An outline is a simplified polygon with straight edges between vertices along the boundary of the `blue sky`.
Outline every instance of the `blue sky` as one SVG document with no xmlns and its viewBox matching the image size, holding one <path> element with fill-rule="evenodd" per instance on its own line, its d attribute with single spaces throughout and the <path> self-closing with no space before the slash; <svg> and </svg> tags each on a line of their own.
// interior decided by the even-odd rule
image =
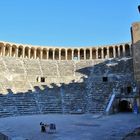
<svg viewBox="0 0 140 140">
<path fill-rule="evenodd" d="M 0 40 L 25 44 L 41 45 L 54 46 L 92 46 L 105 45 L 119 43 L 127 42 L 131 41 L 130 28 L 132 22 L 140 20 L 140 15 L 138 12 L 137 7 L 140 1 L 136 0 L 0 0 Z"/>
</svg>

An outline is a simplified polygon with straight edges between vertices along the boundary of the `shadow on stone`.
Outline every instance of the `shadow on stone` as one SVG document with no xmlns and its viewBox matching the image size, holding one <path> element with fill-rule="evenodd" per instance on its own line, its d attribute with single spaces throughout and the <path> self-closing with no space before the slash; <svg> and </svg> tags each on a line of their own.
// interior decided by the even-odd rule
<svg viewBox="0 0 140 140">
<path fill-rule="evenodd" d="M 12 139 L 8 138 L 9 137 L 1 133 L 0 134 L 0 140 L 10 140 Z"/>
</svg>

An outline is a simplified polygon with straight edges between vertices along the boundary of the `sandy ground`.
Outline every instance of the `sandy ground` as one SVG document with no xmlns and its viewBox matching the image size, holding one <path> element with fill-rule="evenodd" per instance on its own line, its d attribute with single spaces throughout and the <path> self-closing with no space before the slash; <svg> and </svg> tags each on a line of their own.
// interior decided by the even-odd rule
<svg viewBox="0 0 140 140">
<path fill-rule="evenodd" d="M 9 136 L 14 140 L 120 140 L 128 133 L 134 130 L 135 128 L 140 127 L 140 114 L 136 115 L 137 114 L 118 114 L 107 116 L 102 116 L 98 114 L 94 115 L 93 114 L 75 115 L 50 114 L 46 115 L 39 115 L 27 116 L 13 117 L 1 118 L 0 121 L 0 132 L 1 132 Z M 41 133 L 40 130 L 40 126 L 39 124 L 41 121 L 45 123 L 55 123 L 57 128 L 57 132 L 55 134 Z"/>
</svg>

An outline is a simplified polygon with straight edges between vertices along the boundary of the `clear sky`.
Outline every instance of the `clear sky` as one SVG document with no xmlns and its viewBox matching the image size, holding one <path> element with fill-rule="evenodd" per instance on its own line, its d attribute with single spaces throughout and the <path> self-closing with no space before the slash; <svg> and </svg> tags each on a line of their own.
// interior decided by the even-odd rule
<svg viewBox="0 0 140 140">
<path fill-rule="evenodd" d="M 0 0 L 0 40 L 3 41 L 13 42 L 25 44 L 41 45 L 54 46 L 92 46 L 105 45 L 119 43 L 127 42 L 131 41 L 130 28 L 132 22 L 136 21 L 140 21 L 140 15 L 137 9 L 138 4 L 140 4 L 140 0 Z"/>
</svg>

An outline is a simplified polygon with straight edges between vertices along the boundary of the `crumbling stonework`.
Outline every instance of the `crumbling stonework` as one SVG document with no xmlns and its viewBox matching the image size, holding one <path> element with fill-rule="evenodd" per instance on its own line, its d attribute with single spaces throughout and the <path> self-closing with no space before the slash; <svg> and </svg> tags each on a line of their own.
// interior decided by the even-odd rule
<svg viewBox="0 0 140 140">
<path fill-rule="evenodd" d="M 135 79 L 139 84 L 140 82 L 140 22 L 137 22 L 132 24 L 132 29 L 131 27 L 132 31 L 132 39 L 133 53 L 133 59 L 134 71 L 134 75 Z"/>
</svg>

